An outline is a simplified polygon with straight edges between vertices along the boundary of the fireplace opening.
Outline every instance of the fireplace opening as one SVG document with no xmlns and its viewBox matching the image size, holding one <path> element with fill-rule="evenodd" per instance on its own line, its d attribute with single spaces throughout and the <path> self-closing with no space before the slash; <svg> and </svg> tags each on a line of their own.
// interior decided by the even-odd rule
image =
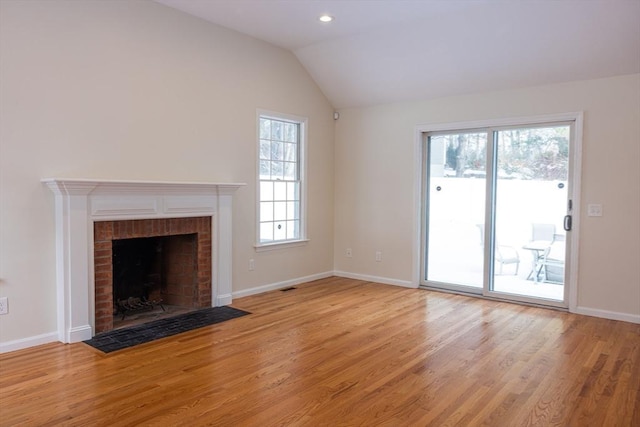
<svg viewBox="0 0 640 427">
<path fill-rule="evenodd" d="M 135 238 L 114 240 L 112 248 L 114 317 L 113 324 L 114 329 L 193 310 L 198 307 L 197 266 L 197 234 L 190 234 L 155 237 Z"/>
<path fill-rule="evenodd" d="M 180 218 L 104 221 L 94 222 L 95 315 L 95 329 L 97 333 L 148 322 L 154 320 L 212 306 L 212 252 L 211 217 Z"/>
</svg>

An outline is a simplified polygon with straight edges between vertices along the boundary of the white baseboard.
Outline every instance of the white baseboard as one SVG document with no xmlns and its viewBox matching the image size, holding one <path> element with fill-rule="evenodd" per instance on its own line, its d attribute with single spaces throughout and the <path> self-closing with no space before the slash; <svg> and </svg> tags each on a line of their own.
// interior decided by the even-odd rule
<svg viewBox="0 0 640 427">
<path fill-rule="evenodd" d="M 404 287 L 409 288 L 418 288 L 418 283 L 415 284 L 410 281 L 405 281 L 396 279 L 374 276 L 347 272 L 341 271 L 334 271 L 332 275 L 348 278 L 367 281 L 385 284 Z"/>
<path fill-rule="evenodd" d="M 316 274 L 275 283 L 260 286 L 248 289 L 233 292 L 233 298 L 238 298 L 263 293 L 269 291 L 280 289 L 312 281 L 326 278 L 334 276 L 334 272 L 332 271 Z"/>
<path fill-rule="evenodd" d="M 577 314 L 585 315 L 613 320 L 623 321 L 633 323 L 640 324 L 640 315 L 627 313 L 615 312 L 604 310 L 578 306 L 570 312 Z"/>
<path fill-rule="evenodd" d="M 228 305 L 232 303 L 232 294 L 223 294 L 225 295 L 221 295 L 216 298 L 215 306 L 218 307 L 224 306 Z"/>
<path fill-rule="evenodd" d="M 39 335 L 31 337 L 16 340 L 3 343 L 0 343 L 0 353 L 5 353 L 20 350 L 27 348 L 58 341 L 58 336 L 57 332 L 51 332 L 51 333 Z"/>
<path fill-rule="evenodd" d="M 89 325 L 83 325 L 83 326 L 71 328 L 68 333 L 68 343 L 73 343 L 80 342 L 91 339 L 93 336 L 92 327 Z"/>
</svg>

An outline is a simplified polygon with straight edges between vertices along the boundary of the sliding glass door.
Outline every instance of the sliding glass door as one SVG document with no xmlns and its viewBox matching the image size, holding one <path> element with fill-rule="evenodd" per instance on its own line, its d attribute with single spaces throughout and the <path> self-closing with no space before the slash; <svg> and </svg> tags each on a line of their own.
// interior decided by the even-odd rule
<svg viewBox="0 0 640 427">
<path fill-rule="evenodd" d="M 520 128 L 495 131 L 496 160 L 495 165 L 495 244 L 494 257 L 497 268 L 493 269 L 491 290 L 495 292 L 560 301 L 564 300 L 564 273 L 566 261 L 566 233 L 564 219 L 568 213 L 568 178 L 570 135 L 570 125 L 534 128 Z M 502 264 L 518 256 L 521 267 L 519 271 Z"/>
<path fill-rule="evenodd" d="M 428 137 L 427 194 L 429 211 L 427 233 L 427 242 L 426 279 L 431 282 L 447 284 L 457 288 L 473 288 L 482 289 L 484 280 L 483 274 L 484 222 L 485 206 L 487 133 L 451 133 L 450 134 L 432 135 Z"/>
<path fill-rule="evenodd" d="M 424 244 L 423 285 L 516 300 L 566 307 L 566 283 L 570 246 L 566 244 L 571 228 L 572 211 L 570 169 L 573 122 L 498 128 L 487 128 L 471 131 L 426 132 L 423 150 L 423 206 Z"/>
</svg>

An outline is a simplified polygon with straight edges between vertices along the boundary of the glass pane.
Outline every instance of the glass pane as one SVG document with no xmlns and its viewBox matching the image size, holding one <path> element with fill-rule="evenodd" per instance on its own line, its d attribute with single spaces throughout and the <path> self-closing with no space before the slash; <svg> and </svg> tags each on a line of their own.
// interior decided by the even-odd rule
<svg viewBox="0 0 640 427">
<path fill-rule="evenodd" d="M 260 118 L 260 138 L 263 139 L 269 139 L 271 136 L 271 123 L 270 119 Z"/>
<path fill-rule="evenodd" d="M 285 140 L 284 139 L 284 123 L 280 121 L 276 121 L 274 120 L 271 124 L 271 128 L 272 132 L 271 136 L 272 140 L 281 141 Z"/>
<path fill-rule="evenodd" d="M 278 179 L 282 180 L 283 178 L 284 166 L 283 162 L 278 162 L 272 161 L 271 163 L 270 161 L 271 167 L 271 176 L 270 178 L 274 180 Z"/>
<path fill-rule="evenodd" d="M 277 221 L 286 220 L 287 218 L 287 202 L 275 202 L 273 205 L 274 212 L 273 217 L 273 219 Z"/>
<path fill-rule="evenodd" d="M 299 202 L 287 202 L 287 219 L 299 219 Z"/>
<path fill-rule="evenodd" d="M 286 224 L 285 220 L 280 222 L 275 222 L 274 225 L 274 240 L 285 240 L 286 238 Z"/>
<path fill-rule="evenodd" d="M 283 144 L 284 150 L 284 159 L 285 161 L 296 162 L 297 160 L 297 145 L 295 144 L 285 143 Z"/>
<path fill-rule="evenodd" d="M 429 174 L 428 179 L 428 223 L 426 280 L 479 288 L 483 287 L 483 263 L 486 159 L 487 133 L 470 133 L 433 136 L 429 138 L 428 149 Z"/>
<path fill-rule="evenodd" d="M 297 182 L 288 182 L 287 185 L 287 195 L 286 199 L 290 201 L 297 200 L 299 200 L 299 183 Z"/>
<path fill-rule="evenodd" d="M 264 179 L 268 180 L 271 179 L 271 166 L 270 161 L 264 160 L 260 160 L 260 174 L 259 179 Z"/>
<path fill-rule="evenodd" d="M 286 193 L 287 183 L 285 182 L 275 182 L 274 185 L 274 200 L 283 201 L 287 200 L 286 199 Z"/>
<path fill-rule="evenodd" d="M 562 301 L 564 296 L 565 232 L 563 228 L 563 220 L 566 213 L 570 131 L 569 125 L 556 127 L 511 129 L 497 132 L 497 156 L 495 260 L 493 290 L 513 294 Z"/>
<path fill-rule="evenodd" d="M 268 241 L 272 241 L 273 239 L 273 224 L 272 222 L 269 222 L 265 223 L 261 223 L 260 226 L 260 240 L 263 242 Z"/>
<path fill-rule="evenodd" d="M 299 221 L 287 221 L 287 239 L 298 239 L 299 237 Z"/>
<path fill-rule="evenodd" d="M 295 163 L 285 162 L 284 165 L 284 179 L 288 181 L 292 181 L 297 179 L 297 166 Z"/>
<path fill-rule="evenodd" d="M 279 142 L 272 142 L 270 146 L 271 150 L 271 159 L 274 160 L 283 160 L 284 156 L 284 152 L 283 143 Z"/>
<path fill-rule="evenodd" d="M 268 221 L 272 221 L 273 219 L 273 212 L 274 206 L 273 202 L 260 202 L 260 220 L 261 222 Z"/>
<path fill-rule="evenodd" d="M 269 160 L 271 157 L 271 145 L 270 141 L 266 140 L 260 140 L 260 159 L 264 159 Z"/>
<path fill-rule="evenodd" d="M 273 201 L 273 182 L 260 182 L 260 201 Z"/>
<path fill-rule="evenodd" d="M 285 141 L 292 142 L 297 142 L 297 131 L 298 125 L 293 123 L 285 123 Z"/>
</svg>

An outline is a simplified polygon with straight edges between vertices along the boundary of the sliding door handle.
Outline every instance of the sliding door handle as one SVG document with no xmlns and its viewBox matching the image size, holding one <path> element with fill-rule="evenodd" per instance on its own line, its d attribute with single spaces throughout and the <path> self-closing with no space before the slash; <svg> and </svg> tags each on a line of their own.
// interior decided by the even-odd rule
<svg viewBox="0 0 640 427">
<path fill-rule="evenodd" d="M 570 215 L 566 215 L 564 218 L 564 230 L 567 231 L 571 231 L 572 227 L 572 216 Z"/>
</svg>

